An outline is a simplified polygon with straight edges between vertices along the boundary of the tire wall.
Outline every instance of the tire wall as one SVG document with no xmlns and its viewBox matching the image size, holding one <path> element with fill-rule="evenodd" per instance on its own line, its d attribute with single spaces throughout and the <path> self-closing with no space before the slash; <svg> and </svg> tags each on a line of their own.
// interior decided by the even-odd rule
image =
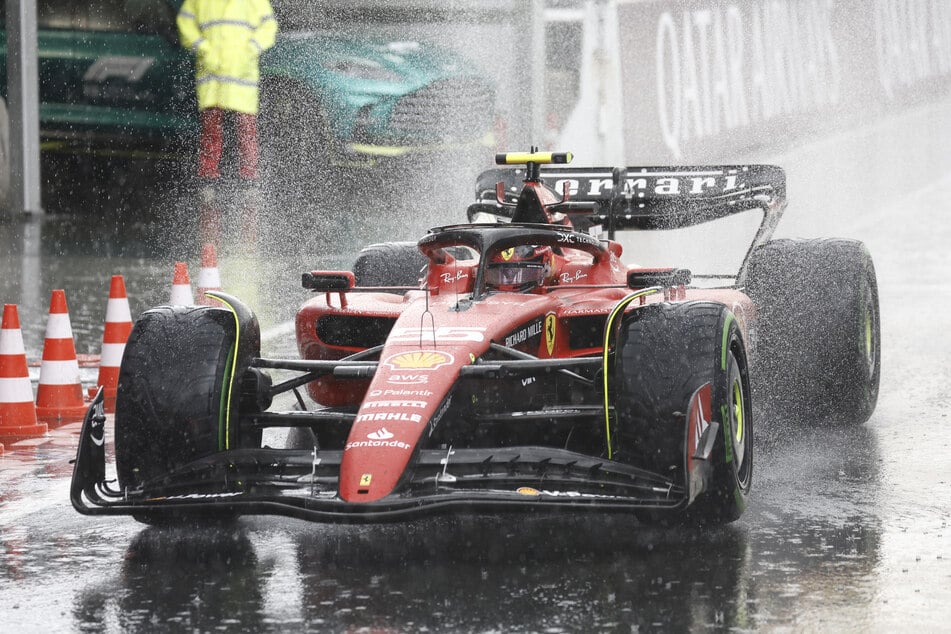
<svg viewBox="0 0 951 634">
<path fill-rule="evenodd" d="M 618 2 L 617 14 L 625 155 L 628 164 L 698 163 L 737 160 L 737 156 L 784 150 L 799 140 L 820 137 L 827 132 L 861 124 L 863 120 L 910 108 L 946 95 L 951 87 L 951 3 L 940 0 L 734 0 L 720 3 L 700 0 Z"/>
</svg>

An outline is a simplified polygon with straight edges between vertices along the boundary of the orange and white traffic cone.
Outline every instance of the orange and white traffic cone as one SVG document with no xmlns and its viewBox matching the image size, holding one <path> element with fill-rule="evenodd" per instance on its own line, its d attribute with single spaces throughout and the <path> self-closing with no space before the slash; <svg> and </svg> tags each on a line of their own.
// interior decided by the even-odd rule
<svg viewBox="0 0 951 634">
<path fill-rule="evenodd" d="M 203 245 L 201 263 L 201 267 L 197 281 L 197 287 L 198 303 L 202 305 L 217 305 L 217 302 L 205 296 L 206 291 L 221 291 L 221 283 L 215 248 L 212 243 L 207 243 Z"/>
<path fill-rule="evenodd" d="M 187 264 L 183 262 L 176 262 L 174 272 L 172 288 L 169 303 L 172 305 L 181 305 L 190 306 L 195 304 L 194 299 L 192 294 L 191 283 L 187 268 Z"/>
<path fill-rule="evenodd" d="M 104 410 L 108 413 L 114 413 L 119 371 L 126 343 L 133 326 L 123 275 L 112 275 L 107 307 L 97 383 L 95 387 L 89 388 L 88 395 L 90 399 L 94 398 L 100 386 L 104 391 Z"/>
<path fill-rule="evenodd" d="M 13 304 L 6 304 L 3 309 L 2 322 L 0 326 L 0 438 L 11 441 L 44 435 L 47 431 L 46 423 L 38 422 L 18 315 L 17 306 Z"/>
<path fill-rule="evenodd" d="M 83 419 L 88 405 L 84 404 L 78 364 L 64 290 L 54 290 L 52 292 L 37 393 L 36 404 L 37 418 L 49 424 L 75 422 Z"/>
</svg>

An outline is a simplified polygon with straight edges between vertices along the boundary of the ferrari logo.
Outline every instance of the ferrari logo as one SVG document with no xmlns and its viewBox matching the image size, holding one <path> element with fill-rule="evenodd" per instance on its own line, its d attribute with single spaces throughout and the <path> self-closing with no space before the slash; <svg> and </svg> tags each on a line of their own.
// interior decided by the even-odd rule
<svg viewBox="0 0 951 634">
<path fill-rule="evenodd" d="M 551 356 L 553 353 L 555 343 L 556 329 L 556 316 L 552 313 L 545 316 L 545 331 L 547 352 Z"/>
<path fill-rule="evenodd" d="M 503 250 L 500 255 L 504 261 L 509 261 L 512 257 L 514 253 L 514 248 L 515 247 Z"/>
<path fill-rule="evenodd" d="M 366 487 L 370 486 L 372 478 L 372 474 L 362 474 L 359 482 L 359 486 Z"/>
</svg>

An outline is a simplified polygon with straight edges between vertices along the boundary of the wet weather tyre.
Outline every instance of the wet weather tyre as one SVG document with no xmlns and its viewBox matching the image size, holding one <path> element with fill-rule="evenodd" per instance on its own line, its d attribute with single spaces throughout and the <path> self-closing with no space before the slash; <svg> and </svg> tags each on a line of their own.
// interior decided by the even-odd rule
<svg viewBox="0 0 951 634">
<path fill-rule="evenodd" d="M 880 313 L 875 269 L 869 252 L 861 242 L 843 239 L 772 240 L 752 253 L 748 268 L 746 288 L 757 307 L 756 348 L 753 367 L 754 396 L 768 414 L 788 418 L 804 418 L 807 423 L 856 425 L 864 423 L 871 415 L 877 402 L 880 376 Z"/>
<path fill-rule="evenodd" d="M 365 287 L 384 286 L 418 286 L 422 275 L 422 270 L 427 261 L 425 257 L 419 250 L 415 242 L 386 242 L 367 246 L 362 249 L 353 266 L 356 285 Z"/>
<path fill-rule="evenodd" d="M 197 459 L 225 449 L 252 444 L 254 438 L 240 438 L 237 416 L 238 390 L 228 390 L 234 383 L 232 368 L 246 364 L 245 360 L 235 358 L 235 319 L 231 312 L 219 308 L 203 307 L 163 306 L 144 312 L 137 321 L 128 339 L 119 374 L 115 418 L 115 445 L 117 473 L 120 487 L 134 489 Z"/>
<path fill-rule="evenodd" d="M 630 312 L 618 333 L 614 386 L 617 420 L 616 432 L 619 459 L 671 478 L 684 486 L 688 497 L 695 496 L 687 510 L 671 513 L 663 511 L 642 513 L 640 519 L 654 522 L 717 525 L 734 521 L 744 513 L 752 485 L 753 453 L 753 420 L 746 349 L 733 313 L 723 305 L 711 302 L 686 302 L 649 305 Z M 707 459 L 694 458 L 700 451 L 697 437 L 690 434 L 689 410 L 692 397 L 707 384 L 710 388 L 711 419 L 719 424 Z M 693 466 L 693 479 L 687 471 L 689 465 Z"/>
</svg>

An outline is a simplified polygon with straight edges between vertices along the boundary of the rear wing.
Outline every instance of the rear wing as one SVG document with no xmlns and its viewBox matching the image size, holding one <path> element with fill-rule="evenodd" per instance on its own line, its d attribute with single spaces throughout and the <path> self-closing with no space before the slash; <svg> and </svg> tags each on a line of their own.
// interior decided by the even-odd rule
<svg viewBox="0 0 951 634">
<path fill-rule="evenodd" d="M 758 208 L 765 212 L 763 230 L 771 234 L 786 204 L 785 172 L 781 167 L 769 165 L 686 166 L 657 166 L 614 168 L 579 168 L 545 165 L 540 168 L 540 177 L 546 186 L 561 195 L 567 185 L 571 202 L 594 202 L 597 210 L 584 214 L 591 225 L 603 225 L 612 240 L 615 230 L 637 229 L 645 230 L 687 227 Z M 504 188 L 504 202 L 511 204 L 517 200 L 526 176 L 526 168 L 497 168 L 484 171 L 476 180 L 476 197 L 482 210 L 502 217 L 511 216 L 513 208 L 500 205 L 497 196 L 497 187 L 500 182 Z"/>
</svg>

